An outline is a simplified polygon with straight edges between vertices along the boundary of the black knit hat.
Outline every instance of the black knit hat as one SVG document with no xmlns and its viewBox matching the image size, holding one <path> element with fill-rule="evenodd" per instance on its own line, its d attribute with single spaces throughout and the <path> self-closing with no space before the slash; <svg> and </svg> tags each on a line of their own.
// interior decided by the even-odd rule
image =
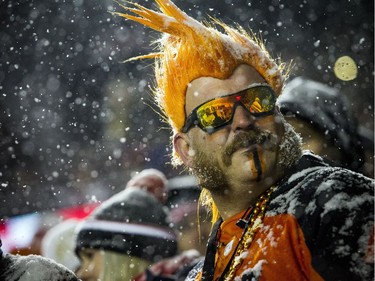
<svg viewBox="0 0 375 281">
<path fill-rule="evenodd" d="M 90 248 L 106 250 L 137 257 L 154 262 L 164 258 L 174 256 L 177 252 L 177 239 L 175 234 L 169 224 L 167 211 L 165 207 L 160 203 L 148 192 L 135 188 L 126 188 L 125 190 L 115 195 L 97 207 L 87 220 L 82 223 L 77 229 L 78 233 L 76 247 L 76 254 L 82 248 Z"/>
</svg>

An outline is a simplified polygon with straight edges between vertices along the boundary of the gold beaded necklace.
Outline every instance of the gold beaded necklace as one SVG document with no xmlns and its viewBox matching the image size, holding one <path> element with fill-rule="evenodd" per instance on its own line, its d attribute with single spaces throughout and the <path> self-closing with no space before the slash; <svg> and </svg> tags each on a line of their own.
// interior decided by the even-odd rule
<svg viewBox="0 0 375 281">
<path fill-rule="evenodd" d="M 247 226 L 245 227 L 247 228 L 240 240 L 234 254 L 230 264 L 229 269 L 225 274 L 224 281 L 232 281 L 234 277 L 234 274 L 244 259 L 244 252 L 247 251 L 249 246 L 252 242 L 257 231 L 261 226 L 270 197 L 275 189 L 275 187 L 273 186 L 270 188 L 260 196 L 251 212 L 251 216 Z"/>
</svg>

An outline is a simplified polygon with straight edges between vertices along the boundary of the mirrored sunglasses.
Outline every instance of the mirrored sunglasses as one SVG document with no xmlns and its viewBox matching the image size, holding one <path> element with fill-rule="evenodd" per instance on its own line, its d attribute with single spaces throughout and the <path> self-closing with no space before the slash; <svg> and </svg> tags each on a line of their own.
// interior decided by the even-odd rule
<svg viewBox="0 0 375 281">
<path fill-rule="evenodd" d="M 185 133 L 190 130 L 193 126 L 197 126 L 203 130 L 211 134 L 226 125 L 232 122 L 235 110 L 238 105 L 242 106 L 254 116 L 259 117 L 265 116 L 273 114 L 275 107 L 275 93 L 269 85 L 258 84 L 242 91 L 232 94 L 212 99 L 198 106 L 191 112 L 187 118 L 184 126 L 181 132 Z"/>
</svg>

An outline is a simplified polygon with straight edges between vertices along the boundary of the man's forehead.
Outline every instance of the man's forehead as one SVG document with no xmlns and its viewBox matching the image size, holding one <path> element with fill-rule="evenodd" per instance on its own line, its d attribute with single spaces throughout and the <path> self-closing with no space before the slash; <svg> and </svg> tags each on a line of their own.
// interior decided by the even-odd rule
<svg viewBox="0 0 375 281">
<path fill-rule="evenodd" d="M 247 88 L 255 83 L 265 83 L 265 79 L 252 67 L 245 64 L 240 64 L 234 71 L 227 79 L 220 79 L 212 77 L 201 77 L 194 80 L 187 86 L 185 105 L 186 113 L 188 114 L 197 106 L 201 104 L 210 99 L 226 95 L 233 93 L 238 92 Z"/>
</svg>

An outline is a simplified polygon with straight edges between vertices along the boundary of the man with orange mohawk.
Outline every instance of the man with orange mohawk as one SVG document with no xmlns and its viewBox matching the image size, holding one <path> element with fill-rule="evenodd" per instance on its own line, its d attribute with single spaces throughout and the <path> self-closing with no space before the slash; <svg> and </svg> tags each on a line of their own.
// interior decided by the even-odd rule
<svg viewBox="0 0 375 281">
<path fill-rule="evenodd" d="M 201 201 L 211 207 L 214 222 L 204 261 L 191 271 L 187 280 L 336 280 L 370 280 L 373 275 L 372 242 L 373 228 L 373 180 L 341 168 L 333 168 L 324 163 L 321 158 L 301 149 L 301 139 L 283 118 L 275 104 L 276 99 L 281 93 L 287 74 L 284 64 L 271 58 L 261 42 L 240 27 L 233 28 L 215 19 L 205 25 L 190 17 L 169 0 L 155 0 L 160 9 L 160 13 L 132 2 L 131 7 L 122 6 L 127 12 L 116 14 L 145 25 L 164 34 L 157 43 L 160 51 L 130 59 L 155 58 L 155 75 L 157 87 L 154 92 L 156 102 L 172 128 L 174 153 L 173 158 L 176 165 L 184 163 L 197 177 L 202 188 Z"/>
</svg>

